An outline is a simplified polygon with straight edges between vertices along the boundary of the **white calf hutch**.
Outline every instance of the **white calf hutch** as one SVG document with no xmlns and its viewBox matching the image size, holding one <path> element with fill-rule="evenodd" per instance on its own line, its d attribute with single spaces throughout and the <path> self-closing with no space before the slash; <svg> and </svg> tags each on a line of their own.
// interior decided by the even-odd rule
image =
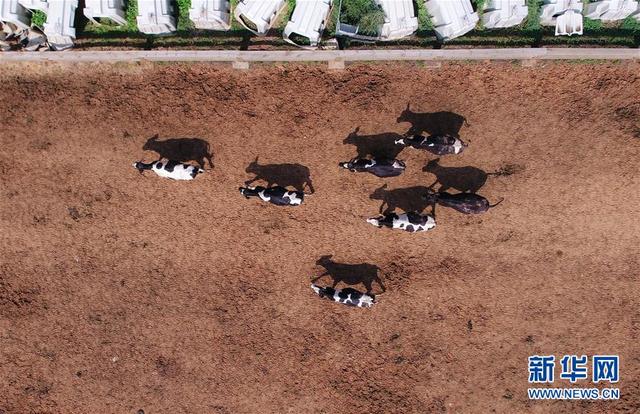
<svg viewBox="0 0 640 414">
<path fill-rule="evenodd" d="M 582 11 L 583 5 L 581 0 L 544 0 L 544 4 L 542 8 L 540 20 L 541 24 L 547 26 L 555 26 L 555 32 L 556 36 L 563 35 L 568 35 L 570 36 L 575 34 L 580 35 L 583 33 L 583 20 Z"/>
<path fill-rule="evenodd" d="M 230 29 L 231 7 L 229 0 L 192 0 L 190 9 L 189 10 L 189 17 L 197 29 L 218 30 L 225 31 Z"/>
<path fill-rule="evenodd" d="M 138 0 L 138 14 L 136 18 L 138 28 L 142 33 L 149 34 L 164 34 L 176 31 L 176 22 L 173 4 L 171 0 Z"/>
<path fill-rule="evenodd" d="M 488 0 L 485 4 L 482 19 L 484 27 L 489 29 L 494 28 L 499 28 L 512 27 L 521 24 L 528 15 L 528 9 L 525 0 Z"/>
<path fill-rule="evenodd" d="M 381 40 L 396 40 L 411 35 L 417 31 L 418 27 L 418 21 L 414 7 L 413 0 L 377 0 L 385 14 L 385 21 L 382 27 L 381 36 Z"/>
<path fill-rule="evenodd" d="M 78 6 L 78 0 L 55 0 L 48 3 L 47 18 L 43 30 L 48 42 L 52 49 L 57 50 L 67 49 L 73 47 L 73 41 L 76 37 L 76 31 L 74 25 L 75 13 Z"/>
<path fill-rule="evenodd" d="M 248 30 L 259 36 L 267 35 L 266 34 L 285 5 L 285 0 L 241 0 L 236 7 L 234 11 L 235 18 Z"/>
<path fill-rule="evenodd" d="M 29 28 L 31 19 L 29 11 L 16 0 L 0 0 L 0 21 L 15 26 L 15 28 L 23 30 Z"/>
<path fill-rule="evenodd" d="M 313 48 L 317 47 L 319 41 L 324 30 L 331 6 L 332 0 L 298 0 L 290 20 L 287 24 L 284 30 L 283 35 L 284 40 L 297 46 Z M 298 37 L 307 38 L 309 45 L 302 44 L 298 41 L 296 41 Z"/>
<path fill-rule="evenodd" d="M 622 20 L 637 12 L 640 12 L 640 7 L 637 0 L 606 0 L 602 1 L 593 1 L 586 5 L 584 12 L 584 16 L 592 19 L 601 20 L 605 22 L 612 21 Z"/>
<path fill-rule="evenodd" d="M 432 17 L 432 20 L 437 37 L 441 40 L 449 40 L 463 35 L 474 29 L 479 19 L 478 15 L 473 9 L 470 0 L 427 0 L 425 5 L 429 13 Z"/>
<path fill-rule="evenodd" d="M 99 23 L 99 19 L 108 19 L 118 24 L 122 25 L 126 24 L 124 0 L 85 0 L 85 7 L 83 11 L 84 16 L 95 23 Z"/>
</svg>

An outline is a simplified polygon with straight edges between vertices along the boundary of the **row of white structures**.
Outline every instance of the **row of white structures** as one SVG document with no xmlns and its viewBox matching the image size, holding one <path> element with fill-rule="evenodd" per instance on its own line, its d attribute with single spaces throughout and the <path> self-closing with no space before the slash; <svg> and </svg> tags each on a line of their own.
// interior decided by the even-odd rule
<svg viewBox="0 0 640 414">
<path fill-rule="evenodd" d="M 583 34 L 583 16 L 604 21 L 612 21 L 634 16 L 640 20 L 640 6 L 638 0 L 610 0 L 592 1 L 585 8 L 581 0 L 544 0 L 540 19 L 542 25 L 555 26 L 556 35 Z M 43 29 L 50 43 L 59 44 L 71 43 L 75 37 L 74 16 L 79 0 L 0 0 L 0 21 L 14 25 L 18 28 L 28 28 L 30 24 L 30 10 L 40 10 L 46 13 L 47 19 Z M 425 5 L 431 17 L 437 36 L 442 40 L 448 40 L 463 35 L 475 28 L 480 19 L 472 7 L 471 0 L 426 0 Z M 308 39 L 308 47 L 316 47 L 326 24 L 333 0 L 297 0 L 291 19 L 284 29 L 284 39 L 294 44 L 299 37 Z M 385 14 L 385 21 L 380 31 L 379 40 L 394 40 L 413 34 L 418 28 L 417 14 L 412 0 L 372 0 L 379 4 Z M 265 35 L 285 6 L 286 0 L 240 0 L 232 14 L 246 29 L 258 35 Z M 169 33 L 176 30 L 176 21 L 173 0 L 137 0 L 138 11 L 137 22 L 139 31 L 149 34 L 160 34 Z M 192 0 L 189 15 L 196 28 L 214 30 L 229 30 L 232 16 L 230 2 L 226 0 Z M 528 14 L 526 0 L 486 0 L 482 16 L 483 24 L 485 28 L 501 28 L 515 26 L 522 23 Z M 126 24 L 124 6 L 124 0 L 85 0 L 84 16 L 92 20 L 109 19 L 118 24 Z"/>
</svg>

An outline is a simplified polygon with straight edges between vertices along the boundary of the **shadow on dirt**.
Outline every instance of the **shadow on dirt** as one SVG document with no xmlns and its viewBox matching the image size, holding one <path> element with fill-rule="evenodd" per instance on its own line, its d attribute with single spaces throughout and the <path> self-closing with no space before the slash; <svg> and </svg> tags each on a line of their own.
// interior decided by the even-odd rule
<svg viewBox="0 0 640 414">
<path fill-rule="evenodd" d="M 310 193 L 315 192 L 310 175 L 310 171 L 308 167 L 300 164 L 259 164 L 258 157 L 248 165 L 245 171 L 248 173 L 254 174 L 254 178 L 245 182 L 245 185 L 249 185 L 259 180 L 266 182 L 267 186 L 278 185 L 284 187 L 292 187 L 299 191 L 304 191 L 308 187 Z"/>
<path fill-rule="evenodd" d="M 157 134 L 149 139 L 144 145 L 143 150 L 153 151 L 159 154 L 160 158 L 182 162 L 193 161 L 198 163 L 201 168 L 204 168 L 206 159 L 211 169 L 213 166 L 213 153 L 211 152 L 209 143 L 203 139 L 197 138 L 171 138 L 166 140 L 160 141 Z"/>
<path fill-rule="evenodd" d="M 390 190 L 387 189 L 387 183 L 378 188 L 368 197 L 373 200 L 381 200 L 382 203 L 378 211 L 382 214 L 392 213 L 397 209 L 407 212 L 414 211 L 421 213 L 432 203 L 425 200 L 423 196 L 429 191 L 429 187 L 421 186 L 417 186 L 402 188 L 398 188 Z"/>
<path fill-rule="evenodd" d="M 324 255 L 317 260 L 316 264 L 325 268 L 325 271 L 319 276 L 312 278 L 312 284 L 327 275 L 331 277 L 333 281 L 332 286 L 335 288 L 337 284 L 341 282 L 347 285 L 356 285 L 361 283 L 365 286 L 367 293 L 371 293 L 373 283 L 376 282 L 382 291 L 377 294 L 384 292 L 386 289 L 379 274 L 379 268 L 375 265 L 366 263 L 358 264 L 349 264 L 339 263 L 332 260 L 332 255 Z"/>
<path fill-rule="evenodd" d="M 343 144 L 347 144 L 355 146 L 357 150 L 357 158 L 367 158 L 369 157 L 385 159 L 395 159 L 404 147 L 395 144 L 395 140 L 403 138 L 401 135 L 394 133 L 386 133 L 371 135 L 358 135 L 359 129 L 361 128 L 358 127 L 343 140 Z"/>
<path fill-rule="evenodd" d="M 407 136 L 418 135 L 451 135 L 459 138 L 459 132 L 463 125 L 468 127 L 469 125 L 464 116 L 451 112 L 441 112 L 425 113 L 413 112 L 410 107 L 408 103 L 406 108 L 399 116 L 396 121 L 399 123 L 406 122 L 412 124 L 406 134 Z"/>
<path fill-rule="evenodd" d="M 484 186 L 489 175 L 496 175 L 496 173 L 487 173 L 481 169 L 472 166 L 458 167 L 446 167 L 439 164 L 440 159 L 437 158 L 428 162 L 422 169 L 423 172 L 430 172 L 436 176 L 436 181 L 428 187 L 432 189 L 436 184 L 440 184 L 439 191 L 446 191 L 450 189 L 454 189 L 463 192 L 469 192 L 474 193 Z"/>
</svg>

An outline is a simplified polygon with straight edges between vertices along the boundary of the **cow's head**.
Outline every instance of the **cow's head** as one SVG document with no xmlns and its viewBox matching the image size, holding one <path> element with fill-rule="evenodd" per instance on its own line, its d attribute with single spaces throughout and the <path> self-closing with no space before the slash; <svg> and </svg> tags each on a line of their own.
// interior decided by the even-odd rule
<svg viewBox="0 0 640 414">
<path fill-rule="evenodd" d="M 317 295 L 321 296 L 322 295 L 321 290 L 319 287 L 314 284 L 311 284 L 311 287 Z"/>
<path fill-rule="evenodd" d="M 248 199 L 249 198 L 249 194 L 248 196 L 247 192 L 249 190 L 251 189 L 248 187 L 239 187 L 239 189 L 240 193 Z"/>
<path fill-rule="evenodd" d="M 331 257 L 332 258 L 333 256 L 331 255 L 323 255 L 316 261 L 316 265 L 319 265 L 324 266 L 329 264 L 332 263 Z"/>
<path fill-rule="evenodd" d="M 154 151 L 157 146 L 159 135 L 157 134 L 152 137 L 148 139 L 146 143 L 143 146 L 143 150 L 145 150 Z"/>
<path fill-rule="evenodd" d="M 431 160 L 423 167 L 422 171 L 425 172 L 432 172 L 438 169 L 439 165 L 440 158 L 436 158 L 436 159 Z"/>
<path fill-rule="evenodd" d="M 143 172 L 145 169 L 142 162 L 135 162 L 132 164 L 134 168 L 135 168 L 140 172 L 138 173 L 143 174 Z"/>
<path fill-rule="evenodd" d="M 422 195 L 422 198 L 428 202 L 430 203 L 434 203 L 437 201 L 438 197 L 438 193 L 430 189 L 428 189 L 426 193 Z"/>
<path fill-rule="evenodd" d="M 468 145 L 458 138 L 456 138 L 454 144 L 454 150 L 455 154 L 459 154 L 463 152 L 468 146 Z"/>
<path fill-rule="evenodd" d="M 409 104 L 408 102 L 406 107 L 398 117 L 397 119 L 397 123 L 406 122 L 410 122 L 414 113 L 410 110 L 410 102 Z"/>
<path fill-rule="evenodd" d="M 373 225 L 379 228 L 383 226 L 380 224 L 380 218 L 370 218 L 366 220 L 369 224 Z"/>
<path fill-rule="evenodd" d="M 356 143 L 356 139 L 358 138 L 358 134 L 360 127 L 358 127 L 352 132 L 343 140 L 343 144 L 348 144 L 355 145 Z"/>
<path fill-rule="evenodd" d="M 337 165 L 340 167 L 346 169 L 352 170 L 353 168 L 353 161 L 350 161 L 346 162 L 341 162 Z"/>
<path fill-rule="evenodd" d="M 257 155 L 255 159 L 255 160 L 250 163 L 247 167 L 245 171 L 245 172 L 250 173 L 257 173 L 259 169 L 259 165 L 258 161 L 259 157 Z"/>
</svg>

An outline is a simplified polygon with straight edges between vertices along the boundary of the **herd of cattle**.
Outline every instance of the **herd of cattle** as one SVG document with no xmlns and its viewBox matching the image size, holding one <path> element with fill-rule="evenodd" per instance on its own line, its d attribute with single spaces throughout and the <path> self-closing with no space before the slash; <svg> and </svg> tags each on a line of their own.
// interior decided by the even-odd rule
<svg viewBox="0 0 640 414">
<path fill-rule="evenodd" d="M 400 214 L 392 211 L 367 219 L 368 223 L 380 228 L 384 227 L 401 230 L 412 233 L 429 231 L 436 226 L 435 213 L 435 204 L 448 207 L 465 214 L 477 214 L 485 212 L 501 202 L 491 205 L 487 199 L 471 191 L 452 194 L 441 189 L 437 193 L 430 188 L 420 197 L 432 206 L 432 214 L 422 214 L 416 211 L 408 211 Z M 462 153 L 467 146 L 460 138 L 449 134 L 437 134 L 428 136 L 416 135 L 395 140 L 395 146 L 410 147 L 420 150 L 425 150 L 438 156 Z M 248 186 L 252 181 L 239 188 L 240 193 L 248 199 L 253 197 L 278 206 L 297 206 L 303 204 L 305 193 L 297 189 L 291 190 L 270 181 L 266 186 Z M 402 174 L 407 167 L 403 161 L 396 159 L 369 157 L 367 158 L 354 158 L 349 161 L 339 163 L 339 167 L 354 172 L 369 173 L 382 178 L 394 177 Z M 136 162 L 132 165 L 141 173 L 148 169 L 160 176 L 176 180 L 192 180 L 206 171 L 199 167 L 173 160 L 161 159 L 152 163 Z M 369 307 L 375 302 L 375 296 L 369 292 L 363 293 L 351 288 L 339 290 L 334 287 L 322 287 L 312 284 L 312 289 L 319 295 L 350 306 Z M 156 143 L 155 136 L 143 149 L 154 149 L 148 145 Z M 259 168 L 257 159 L 250 166 Z"/>
</svg>

